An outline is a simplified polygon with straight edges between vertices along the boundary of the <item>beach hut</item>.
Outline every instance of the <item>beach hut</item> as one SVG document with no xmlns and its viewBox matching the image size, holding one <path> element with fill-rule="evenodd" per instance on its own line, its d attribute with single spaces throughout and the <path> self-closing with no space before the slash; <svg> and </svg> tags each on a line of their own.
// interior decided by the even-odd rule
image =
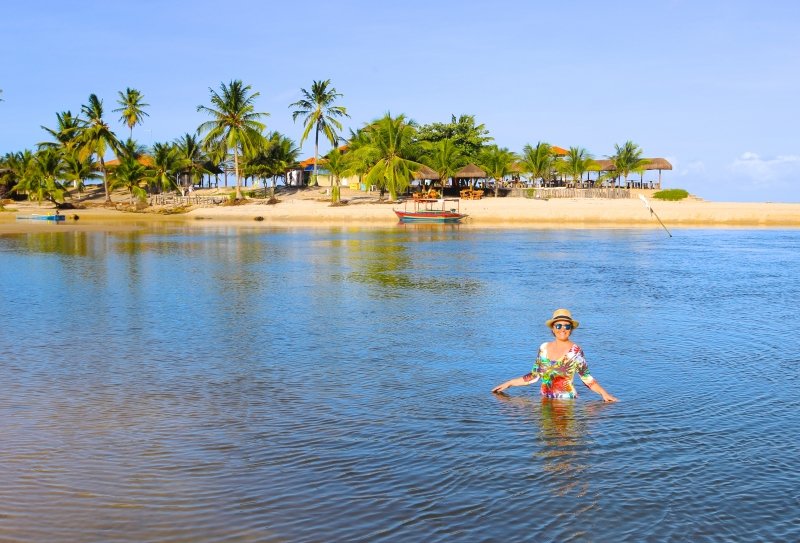
<svg viewBox="0 0 800 543">
<path fill-rule="evenodd" d="M 662 170 L 672 170 L 673 168 L 670 162 L 663 158 L 653 158 L 647 159 L 648 163 L 645 167 L 646 170 L 658 170 L 658 188 L 661 189 L 661 180 Z"/>
<path fill-rule="evenodd" d="M 440 178 L 439 174 L 434 170 L 427 166 L 422 165 L 418 170 L 414 172 L 412 178 L 416 180 L 439 180 Z"/>
<path fill-rule="evenodd" d="M 672 170 L 673 168 L 671 164 L 665 158 L 644 158 L 647 162 L 642 170 L 653 171 L 657 170 L 659 174 L 657 188 L 661 188 L 662 177 L 661 172 L 664 170 Z M 612 172 L 616 170 L 611 159 L 597 159 L 593 161 L 595 165 L 592 169 L 595 171 L 606 172 Z M 643 174 L 640 178 L 640 183 L 643 183 Z"/>
<path fill-rule="evenodd" d="M 476 179 L 485 179 L 487 175 L 486 172 L 474 164 L 468 164 L 456 172 L 454 175 L 454 180 L 464 179 L 468 180 L 471 188 L 473 187 Z"/>
</svg>

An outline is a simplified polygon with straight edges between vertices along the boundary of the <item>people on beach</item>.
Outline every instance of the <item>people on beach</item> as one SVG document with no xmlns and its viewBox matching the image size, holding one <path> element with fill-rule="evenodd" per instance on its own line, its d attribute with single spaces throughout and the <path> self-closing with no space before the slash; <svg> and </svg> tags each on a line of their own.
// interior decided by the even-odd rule
<svg viewBox="0 0 800 543">
<path fill-rule="evenodd" d="M 537 357 L 531 372 L 522 376 L 507 381 L 495 387 L 491 392 L 499 393 L 513 386 L 526 386 L 541 381 L 541 395 L 547 398 L 568 399 L 577 397 L 577 393 L 573 385 L 574 374 L 578 374 L 582 381 L 588 388 L 602 397 L 605 402 L 614 402 L 618 399 L 607 392 L 591 375 L 582 349 L 570 339 L 573 330 L 579 327 L 579 322 L 573 318 L 569 310 L 561 308 L 556 310 L 545 323 L 554 336 L 554 341 L 542 343 L 539 349 Z"/>
</svg>

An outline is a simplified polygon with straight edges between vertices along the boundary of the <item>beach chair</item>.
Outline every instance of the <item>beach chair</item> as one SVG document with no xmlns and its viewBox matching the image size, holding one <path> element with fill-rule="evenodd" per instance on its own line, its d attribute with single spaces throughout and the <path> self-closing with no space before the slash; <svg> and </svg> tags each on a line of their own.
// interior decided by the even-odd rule
<svg viewBox="0 0 800 543">
<path fill-rule="evenodd" d="M 477 191 L 473 191 L 472 198 L 473 199 L 478 200 L 482 199 L 484 192 L 483 190 L 475 190 Z"/>
</svg>

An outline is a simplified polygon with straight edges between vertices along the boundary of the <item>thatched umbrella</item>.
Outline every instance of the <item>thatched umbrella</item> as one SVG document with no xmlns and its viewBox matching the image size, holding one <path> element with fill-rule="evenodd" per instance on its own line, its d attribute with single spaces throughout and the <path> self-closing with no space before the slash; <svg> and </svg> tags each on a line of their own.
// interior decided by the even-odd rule
<svg viewBox="0 0 800 543">
<path fill-rule="evenodd" d="M 673 168 L 671 164 L 666 159 L 662 158 L 652 158 L 650 159 L 645 159 L 649 161 L 645 167 L 646 170 L 658 170 L 659 174 L 658 183 L 658 188 L 661 189 L 661 174 L 662 170 L 672 170 Z"/>
<path fill-rule="evenodd" d="M 428 166 L 422 165 L 418 170 L 414 172 L 412 178 L 416 180 L 440 180 L 440 175 L 435 171 Z"/>
<path fill-rule="evenodd" d="M 473 164 L 468 164 L 459 170 L 453 175 L 454 179 L 470 179 L 470 186 L 474 186 L 474 180 L 477 179 L 486 178 L 487 176 L 486 172 L 481 169 L 477 166 Z"/>
<path fill-rule="evenodd" d="M 150 167 L 154 166 L 154 160 L 152 156 L 146 155 L 142 155 L 137 158 L 137 162 L 143 166 Z M 105 162 L 105 167 L 108 169 L 113 169 L 119 166 L 121 162 L 119 159 L 113 159 Z"/>
<path fill-rule="evenodd" d="M 454 175 L 454 179 L 470 179 L 470 186 L 473 187 L 476 179 L 486 178 L 487 176 L 486 172 L 474 164 L 469 164 L 458 170 Z"/>
</svg>

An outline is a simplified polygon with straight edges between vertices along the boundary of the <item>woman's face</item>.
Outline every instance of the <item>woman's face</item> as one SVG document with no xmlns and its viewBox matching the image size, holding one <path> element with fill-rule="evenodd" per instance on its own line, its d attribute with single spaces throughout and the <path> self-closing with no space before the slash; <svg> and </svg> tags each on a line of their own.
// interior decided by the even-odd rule
<svg viewBox="0 0 800 543">
<path fill-rule="evenodd" d="M 568 339 L 571 333 L 572 329 L 572 323 L 564 321 L 560 321 L 553 324 L 552 330 L 554 335 L 557 339 Z"/>
</svg>

